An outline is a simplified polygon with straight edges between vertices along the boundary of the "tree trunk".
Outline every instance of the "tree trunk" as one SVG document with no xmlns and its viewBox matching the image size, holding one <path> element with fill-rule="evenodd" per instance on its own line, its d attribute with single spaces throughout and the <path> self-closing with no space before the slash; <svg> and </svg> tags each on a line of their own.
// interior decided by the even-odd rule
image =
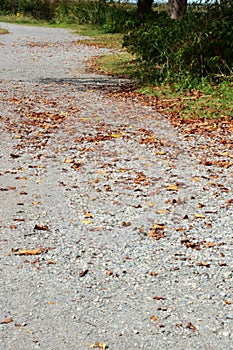
<svg viewBox="0 0 233 350">
<path fill-rule="evenodd" d="M 181 19 L 185 14 L 186 13 L 187 5 L 187 0 L 169 0 L 168 3 L 168 12 L 171 18 L 177 20 Z"/>
<path fill-rule="evenodd" d="M 153 0 L 138 0 L 137 4 L 139 16 L 142 18 L 146 18 L 144 17 L 153 10 L 152 9 Z"/>
</svg>

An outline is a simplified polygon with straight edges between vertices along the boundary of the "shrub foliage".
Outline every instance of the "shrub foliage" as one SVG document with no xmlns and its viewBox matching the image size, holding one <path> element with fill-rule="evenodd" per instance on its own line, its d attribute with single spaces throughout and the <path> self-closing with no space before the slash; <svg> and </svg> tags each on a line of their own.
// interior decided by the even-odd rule
<svg viewBox="0 0 233 350">
<path fill-rule="evenodd" d="M 204 78 L 208 80 L 221 80 L 232 75 L 233 67 L 233 10 L 229 7 L 224 9 L 219 6 L 203 6 L 199 8 L 194 7 L 190 7 L 186 16 L 181 21 L 175 21 L 170 19 L 166 12 L 156 13 L 150 19 L 143 23 L 136 29 L 124 36 L 123 44 L 129 52 L 136 55 L 141 66 L 141 75 L 143 79 L 152 80 L 163 80 L 190 82 L 199 81 Z"/>
</svg>

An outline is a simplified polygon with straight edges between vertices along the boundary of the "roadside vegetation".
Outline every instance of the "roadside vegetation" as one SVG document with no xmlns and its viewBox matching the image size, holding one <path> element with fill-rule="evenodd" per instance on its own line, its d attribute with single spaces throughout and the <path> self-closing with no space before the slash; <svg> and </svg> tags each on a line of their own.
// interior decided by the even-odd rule
<svg viewBox="0 0 233 350">
<path fill-rule="evenodd" d="M 2 0 L 0 6 L 0 21 L 10 21 L 24 24 L 47 25 L 73 28 L 79 33 L 88 37 L 85 43 L 89 45 L 104 46 L 120 50 L 110 55 L 103 56 L 90 63 L 93 69 L 109 74 L 115 74 L 131 78 L 135 84 L 135 93 L 153 97 L 160 100 L 160 108 L 164 111 L 170 111 L 180 118 L 188 119 L 193 118 L 202 118 L 219 119 L 224 118 L 233 119 L 233 19 L 233 0 L 223 1 L 219 4 L 212 2 L 208 3 L 190 4 L 184 17 L 180 20 L 173 20 L 168 16 L 166 4 L 154 4 L 150 13 L 142 19 L 139 15 L 136 4 L 116 3 L 94 0 L 76 0 L 70 1 L 52 0 Z"/>
</svg>

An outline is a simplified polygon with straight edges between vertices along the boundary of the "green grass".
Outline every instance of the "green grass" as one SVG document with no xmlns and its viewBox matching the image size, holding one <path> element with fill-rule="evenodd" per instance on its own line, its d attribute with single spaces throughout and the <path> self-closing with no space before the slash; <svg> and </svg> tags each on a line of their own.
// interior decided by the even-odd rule
<svg viewBox="0 0 233 350">
<path fill-rule="evenodd" d="M 75 29 L 76 29 L 77 26 L 74 24 L 59 23 L 57 24 L 50 23 L 46 21 L 38 20 L 32 17 L 23 16 L 21 15 L 17 16 L 11 15 L 0 15 L 0 22 L 13 23 L 23 25 L 28 25 L 44 27 L 62 28 Z"/>
<path fill-rule="evenodd" d="M 180 88 L 175 85 L 163 85 L 155 87 L 146 87 L 148 86 L 141 87 L 139 91 L 144 94 L 151 96 L 156 96 L 167 106 L 169 100 L 170 102 L 171 108 L 174 112 L 179 113 L 179 117 L 183 119 L 197 118 L 216 119 L 223 117 L 233 117 L 233 81 L 227 81 L 229 82 L 224 82 L 217 85 L 213 85 L 209 84 L 203 85 L 199 88 L 188 90 L 180 90 Z"/>
<path fill-rule="evenodd" d="M 101 26 L 88 24 L 86 25 L 78 25 L 76 26 L 76 30 L 77 34 L 89 37 L 90 39 L 86 40 L 85 43 L 89 45 L 95 45 L 101 47 L 114 48 L 118 49 L 122 49 L 122 34 L 112 34 L 106 33 L 106 32 Z"/>
</svg>

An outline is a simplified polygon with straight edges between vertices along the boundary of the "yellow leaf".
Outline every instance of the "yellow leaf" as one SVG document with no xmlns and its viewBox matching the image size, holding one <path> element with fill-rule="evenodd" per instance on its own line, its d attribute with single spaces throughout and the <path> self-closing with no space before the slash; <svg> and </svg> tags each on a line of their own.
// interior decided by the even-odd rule
<svg viewBox="0 0 233 350">
<path fill-rule="evenodd" d="M 165 209 L 159 209 L 155 211 L 157 212 L 156 213 L 160 214 L 164 214 L 168 211 Z"/>
<path fill-rule="evenodd" d="M 154 205 L 154 203 L 153 202 L 149 202 L 147 203 L 148 207 L 153 207 Z"/>
<path fill-rule="evenodd" d="M 156 151 L 155 154 L 158 155 L 165 155 L 167 153 L 164 151 Z"/>
<path fill-rule="evenodd" d="M 81 221 L 83 224 L 92 224 L 93 222 L 93 220 L 89 219 L 85 219 Z"/>
<path fill-rule="evenodd" d="M 156 229 L 164 229 L 167 227 L 164 225 L 155 223 L 154 225 L 153 223 L 153 228 Z"/>
<path fill-rule="evenodd" d="M 197 177 L 194 177 L 190 179 L 194 180 L 192 181 L 198 182 L 201 180 Z"/>
<path fill-rule="evenodd" d="M 178 191 L 178 189 L 179 189 L 177 185 L 169 185 L 165 188 L 169 191 Z"/>
<path fill-rule="evenodd" d="M 62 162 L 67 163 L 73 163 L 74 161 L 74 159 L 66 159 Z"/>
<path fill-rule="evenodd" d="M 39 248 L 30 250 L 28 249 L 22 249 L 15 251 L 13 251 L 13 254 L 16 255 L 36 255 L 41 254 L 44 250 L 44 248 L 40 247 Z"/>
<path fill-rule="evenodd" d="M 91 348 L 97 348 L 101 350 L 105 350 L 106 348 L 106 344 L 98 342 L 95 343 L 90 345 Z"/>
<path fill-rule="evenodd" d="M 54 305 L 56 303 L 52 301 L 51 301 L 47 303 L 49 304 L 47 305 Z"/>
<path fill-rule="evenodd" d="M 122 136 L 119 134 L 114 134 L 114 133 L 110 135 L 111 137 L 116 138 L 120 138 Z"/>
<path fill-rule="evenodd" d="M 194 214 L 195 218 L 200 218 L 204 219 L 205 217 L 205 215 L 200 214 L 196 213 L 198 214 Z"/>
<path fill-rule="evenodd" d="M 32 204 L 34 205 L 38 205 L 40 203 L 36 201 L 33 201 Z"/>
</svg>

